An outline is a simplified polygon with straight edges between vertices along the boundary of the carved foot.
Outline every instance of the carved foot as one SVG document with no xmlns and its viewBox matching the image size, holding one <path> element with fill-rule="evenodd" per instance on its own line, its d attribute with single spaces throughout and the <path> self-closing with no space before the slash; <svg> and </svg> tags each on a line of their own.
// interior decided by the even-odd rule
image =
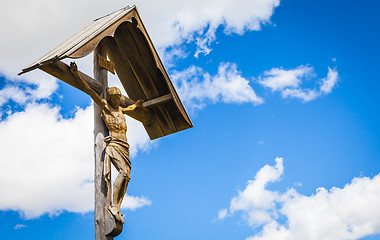
<svg viewBox="0 0 380 240">
<path fill-rule="evenodd" d="M 113 215 L 109 209 L 108 207 L 105 212 L 106 212 L 105 221 L 105 234 L 108 236 L 116 237 L 117 236 L 121 233 L 123 229 L 123 225 L 121 221 L 117 220 L 115 216 Z"/>
<path fill-rule="evenodd" d="M 114 206 L 110 206 L 108 209 L 116 219 L 124 224 L 125 223 L 124 219 L 123 219 L 121 214 L 119 210 L 115 207 Z"/>
</svg>

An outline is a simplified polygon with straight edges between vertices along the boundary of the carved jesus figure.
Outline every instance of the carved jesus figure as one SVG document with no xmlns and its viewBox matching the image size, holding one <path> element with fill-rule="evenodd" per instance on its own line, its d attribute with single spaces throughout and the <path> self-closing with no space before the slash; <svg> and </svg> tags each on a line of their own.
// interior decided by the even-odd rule
<svg viewBox="0 0 380 240">
<path fill-rule="evenodd" d="M 124 221 L 120 212 L 120 207 L 126 191 L 130 177 L 131 164 L 129 158 L 129 145 L 126 136 L 127 126 L 124 114 L 127 114 L 142 106 L 142 100 L 140 100 L 126 108 L 120 106 L 121 91 L 117 87 L 112 87 L 107 90 L 107 95 L 106 99 L 102 98 L 93 90 L 89 86 L 78 74 L 76 65 L 73 61 L 70 65 L 70 70 L 76 77 L 76 78 L 83 89 L 82 90 L 90 96 L 96 104 L 100 106 L 102 110 L 102 117 L 111 135 L 104 138 L 104 140 L 106 142 L 104 172 L 106 181 L 110 182 L 110 176 L 109 161 L 113 164 L 118 171 L 118 175 L 114 183 L 113 189 L 112 202 L 108 209 L 116 219 L 124 223 Z"/>
</svg>

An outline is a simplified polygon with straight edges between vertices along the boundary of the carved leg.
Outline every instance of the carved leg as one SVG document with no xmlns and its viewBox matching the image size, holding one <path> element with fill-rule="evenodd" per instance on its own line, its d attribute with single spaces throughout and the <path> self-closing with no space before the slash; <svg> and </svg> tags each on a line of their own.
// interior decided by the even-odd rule
<svg viewBox="0 0 380 240">
<path fill-rule="evenodd" d="M 117 197 L 117 201 L 115 205 L 116 205 L 119 210 L 121 207 L 122 202 L 127 190 L 128 185 L 130 178 L 129 168 L 126 172 L 124 171 L 121 173 L 119 173 L 123 175 L 123 177 L 124 181 L 122 183 L 120 189 L 119 195 Z"/>
<path fill-rule="evenodd" d="M 114 184 L 113 199 L 111 207 L 109 209 L 114 216 L 120 221 L 124 223 L 124 221 L 121 215 L 120 210 L 121 204 L 127 189 L 128 183 L 130 178 L 129 169 L 124 168 L 120 169 L 119 168 L 119 173 L 116 179 Z"/>
</svg>

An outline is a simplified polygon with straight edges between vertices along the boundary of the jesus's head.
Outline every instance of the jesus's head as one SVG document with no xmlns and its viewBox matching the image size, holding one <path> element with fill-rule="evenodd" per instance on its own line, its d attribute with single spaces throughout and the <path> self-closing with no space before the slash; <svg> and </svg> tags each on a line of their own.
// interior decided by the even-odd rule
<svg viewBox="0 0 380 240">
<path fill-rule="evenodd" d="M 119 89 L 116 87 L 112 87 L 107 89 L 107 102 L 109 102 L 112 106 L 116 108 L 119 107 L 120 103 L 121 93 L 120 89 Z"/>
</svg>

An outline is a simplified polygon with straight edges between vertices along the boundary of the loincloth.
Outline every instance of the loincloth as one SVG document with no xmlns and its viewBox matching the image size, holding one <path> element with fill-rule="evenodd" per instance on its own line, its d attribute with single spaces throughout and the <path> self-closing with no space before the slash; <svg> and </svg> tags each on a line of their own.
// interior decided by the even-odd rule
<svg viewBox="0 0 380 240">
<path fill-rule="evenodd" d="M 129 145 L 126 141 L 108 136 L 103 139 L 106 143 L 105 153 L 104 172 L 105 178 L 109 180 L 110 178 L 110 162 L 112 162 L 115 167 L 118 171 L 122 168 L 129 168 L 128 171 L 129 172 L 131 168 L 131 163 L 129 157 Z"/>
</svg>

